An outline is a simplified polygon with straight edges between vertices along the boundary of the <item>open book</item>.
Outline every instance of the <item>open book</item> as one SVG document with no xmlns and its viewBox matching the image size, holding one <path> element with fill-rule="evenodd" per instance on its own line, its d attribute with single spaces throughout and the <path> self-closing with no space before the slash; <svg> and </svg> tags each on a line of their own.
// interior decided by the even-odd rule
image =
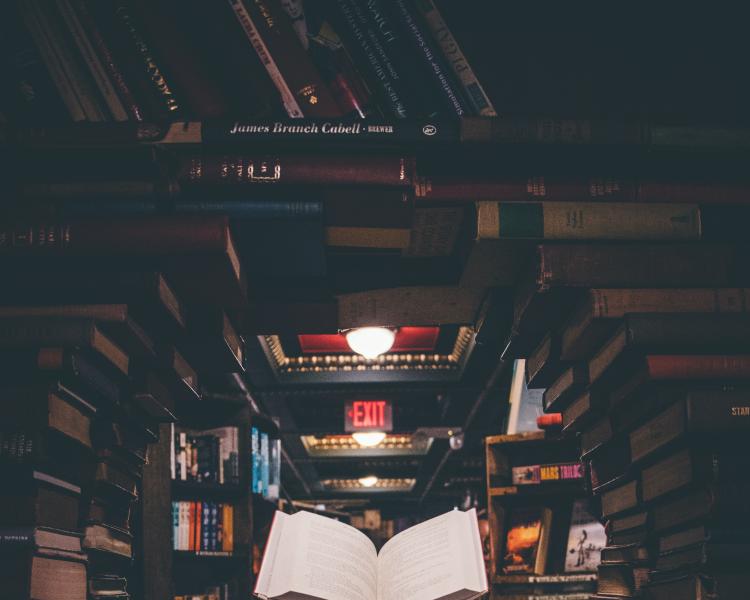
<svg viewBox="0 0 750 600">
<path fill-rule="evenodd" d="M 299 512 L 293 515 L 276 512 L 254 594 L 263 599 L 294 600 L 473 600 L 481 597 L 488 588 L 475 510 L 461 512 L 456 510 L 431 519 L 408 529 L 391 538 L 378 552 L 369 538 L 357 529 L 343 523 L 308 512 Z"/>
</svg>

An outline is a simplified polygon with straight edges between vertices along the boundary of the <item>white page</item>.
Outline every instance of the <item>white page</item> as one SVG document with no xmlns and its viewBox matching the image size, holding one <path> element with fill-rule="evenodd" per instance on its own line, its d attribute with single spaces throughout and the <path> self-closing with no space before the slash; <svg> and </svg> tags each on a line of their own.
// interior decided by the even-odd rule
<svg viewBox="0 0 750 600">
<path fill-rule="evenodd" d="M 376 548 L 368 537 L 353 527 L 332 519 L 302 511 L 289 518 L 295 525 L 286 530 L 281 542 L 284 552 L 279 552 L 279 557 L 284 556 L 283 569 L 286 588 L 297 592 L 331 600 L 376 600 L 377 570 L 377 555 Z M 286 552 L 290 547 L 292 556 L 287 559 Z M 276 595 L 277 590 L 274 586 L 272 595 Z"/>
<path fill-rule="evenodd" d="M 432 600 L 463 589 L 472 589 L 479 591 L 486 589 L 486 581 L 477 569 L 477 561 L 482 549 L 478 546 L 478 530 L 475 541 L 471 530 L 477 528 L 475 511 L 464 513 L 453 511 L 429 520 L 400 533 L 385 544 L 380 552 L 378 560 L 378 600 Z"/>
</svg>

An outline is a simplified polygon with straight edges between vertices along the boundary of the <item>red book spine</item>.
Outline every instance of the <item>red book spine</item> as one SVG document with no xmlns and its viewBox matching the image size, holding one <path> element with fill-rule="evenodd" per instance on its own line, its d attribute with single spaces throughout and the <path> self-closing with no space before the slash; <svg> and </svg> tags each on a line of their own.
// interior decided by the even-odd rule
<svg viewBox="0 0 750 600">
<path fill-rule="evenodd" d="M 415 159 L 395 156 L 285 156 L 201 155 L 187 158 L 178 170 L 177 179 L 182 184 L 218 183 L 235 184 L 279 184 L 349 185 L 407 187 L 414 184 Z"/>
<path fill-rule="evenodd" d="M 344 112 L 337 104 L 296 35 L 288 16 L 275 3 L 265 0 L 228 0 L 249 41 L 255 49 L 282 97 L 285 109 L 290 117 L 336 117 L 343 116 Z"/>
<path fill-rule="evenodd" d="M 189 519 L 189 526 L 188 533 L 189 531 L 188 548 L 189 551 L 195 551 L 195 542 L 196 538 L 195 534 L 196 530 L 196 512 L 197 502 L 190 502 Z"/>
<path fill-rule="evenodd" d="M 577 180 L 557 180 L 543 176 L 492 181 L 484 181 L 467 178 L 438 177 L 419 177 L 415 187 L 416 196 L 427 201 L 461 201 L 472 202 L 479 198 L 507 201 L 600 201 L 639 202 L 722 204 L 747 204 L 750 200 L 750 185 L 745 183 L 644 182 L 603 177 Z"/>
<path fill-rule="evenodd" d="M 222 92 L 210 69 L 178 24 L 174 15 L 169 11 L 179 11 L 180 7 L 172 3 L 165 7 L 163 0 L 157 3 L 152 0 L 137 0 L 137 6 L 149 35 L 149 39 L 177 86 L 182 89 L 191 109 L 191 113 L 201 119 L 218 117 L 229 113 L 229 102 Z"/>
<path fill-rule="evenodd" d="M 229 244 L 229 230 L 227 217 L 144 217 L 140 218 L 98 219 L 84 219 L 35 223 L 28 225 L 0 225 L 0 255 L 50 255 L 99 253 L 113 255 L 190 254 L 224 252 Z"/>
<path fill-rule="evenodd" d="M 76 0 L 74 4 L 76 12 L 92 43 L 118 95 L 130 117 L 136 121 L 144 121 L 144 116 L 142 110 L 132 93 L 110 50 L 86 5 L 83 0 Z"/>
<path fill-rule="evenodd" d="M 750 355 L 650 355 L 645 358 L 648 375 L 654 379 L 745 379 L 750 378 Z"/>
<path fill-rule="evenodd" d="M 561 427 L 563 422 L 562 413 L 550 413 L 537 416 L 537 427 L 541 429 L 548 429 L 552 428 Z"/>
</svg>

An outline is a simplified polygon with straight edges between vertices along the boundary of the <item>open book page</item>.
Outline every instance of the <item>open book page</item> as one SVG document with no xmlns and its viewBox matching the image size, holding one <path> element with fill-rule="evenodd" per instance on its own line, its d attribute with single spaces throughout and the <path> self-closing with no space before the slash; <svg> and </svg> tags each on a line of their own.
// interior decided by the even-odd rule
<svg viewBox="0 0 750 600">
<path fill-rule="evenodd" d="M 259 576 L 256 593 L 271 598 L 277 597 L 291 591 L 326 600 L 376 600 L 377 566 L 377 551 L 368 537 L 354 528 L 334 520 L 307 512 L 300 512 L 290 516 L 277 512 Z"/>
<path fill-rule="evenodd" d="M 381 550 L 378 559 L 378 600 L 435 600 L 462 590 L 481 592 L 487 589 L 487 585 L 475 511 L 464 512 L 453 511 L 429 520 L 400 533 L 386 543 Z"/>
</svg>

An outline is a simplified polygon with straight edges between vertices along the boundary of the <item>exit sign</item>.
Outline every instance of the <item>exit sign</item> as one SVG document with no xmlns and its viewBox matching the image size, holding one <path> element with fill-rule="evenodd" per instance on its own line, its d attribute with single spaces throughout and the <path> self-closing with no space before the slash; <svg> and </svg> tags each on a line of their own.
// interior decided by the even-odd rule
<svg viewBox="0 0 750 600">
<path fill-rule="evenodd" d="M 390 401 L 384 400 L 359 400 L 347 402 L 345 406 L 345 431 L 348 433 L 360 431 L 378 431 L 389 432 L 393 430 L 392 413 L 392 406 Z"/>
</svg>

